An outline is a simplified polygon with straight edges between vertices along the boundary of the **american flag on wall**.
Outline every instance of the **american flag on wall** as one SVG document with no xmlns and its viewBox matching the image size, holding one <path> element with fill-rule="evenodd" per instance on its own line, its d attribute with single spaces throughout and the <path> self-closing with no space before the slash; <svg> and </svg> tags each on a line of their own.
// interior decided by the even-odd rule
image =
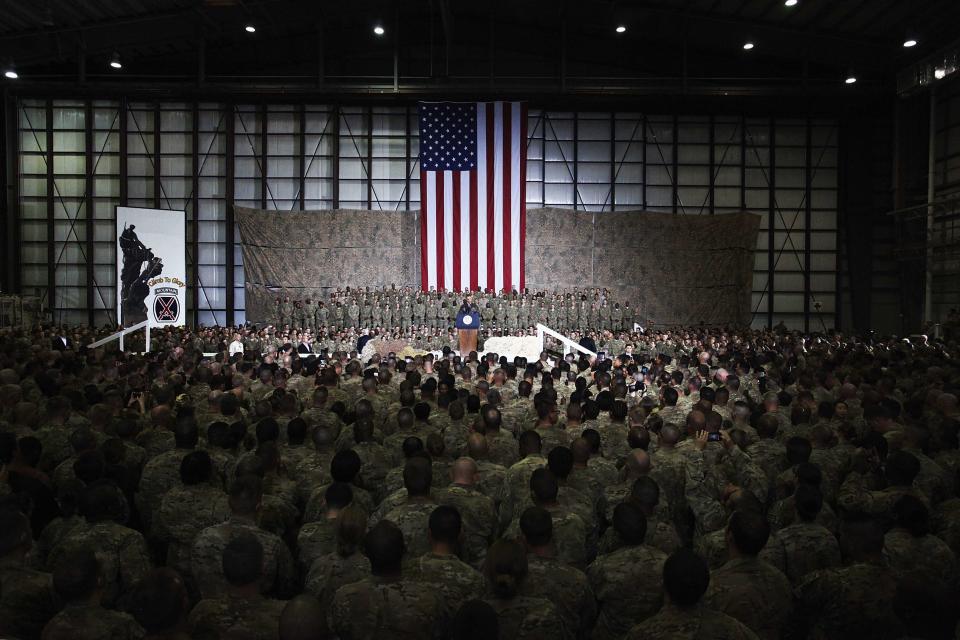
<svg viewBox="0 0 960 640">
<path fill-rule="evenodd" d="M 422 289 L 483 290 L 522 289 L 525 285 L 524 265 L 525 253 L 527 104 L 522 102 L 419 103 L 421 218 L 421 269 Z"/>
</svg>

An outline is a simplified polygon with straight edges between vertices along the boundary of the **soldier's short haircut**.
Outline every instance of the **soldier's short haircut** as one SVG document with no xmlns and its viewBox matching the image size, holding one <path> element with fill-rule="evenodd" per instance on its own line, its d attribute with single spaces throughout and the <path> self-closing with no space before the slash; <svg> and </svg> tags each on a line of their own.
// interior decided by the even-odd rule
<svg viewBox="0 0 960 640">
<path fill-rule="evenodd" d="M 199 432 L 197 422 L 192 418 L 187 419 L 178 419 L 174 428 L 174 432 L 175 444 L 177 448 L 188 449 L 195 448 L 199 439 Z"/>
<path fill-rule="evenodd" d="M 357 419 L 372 418 L 373 414 L 373 405 L 368 399 L 362 398 L 355 403 L 354 410 L 354 414 Z"/>
<path fill-rule="evenodd" d="M 362 464 L 360 457 L 354 450 L 348 449 L 349 450 L 340 451 L 335 454 L 332 459 L 330 465 L 331 476 L 334 481 L 350 483 L 360 471 Z"/>
<path fill-rule="evenodd" d="M 387 520 L 382 520 L 367 532 L 363 544 L 365 553 L 369 559 L 372 573 L 376 575 L 395 572 L 399 570 L 405 549 L 405 544 L 402 531 L 394 524 Z"/>
<path fill-rule="evenodd" d="M 455 420 L 459 420 L 463 418 L 465 414 L 465 408 L 463 402 L 457 399 L 450 402 L 448 410 L 450 417 Z"/>
<path fill-rule="evenodd" d="M 401 446 L 402 452 L 405 458 L 410 458 L 415 452 L 424 451 L 424 444 L 421 438 L 414 436 L 410 436 L 405 438 Z"/>
<path fill-rule="evenodd" d="M 261 420 L 257 423 L 255 431 L 258 444 L 261 443 L 271 441 L 276 441 L 279 437 L 279 426 L 277 422 L 274 418 L 270 417 Z"/>
<path fill-rule="evenodd" d="M 671 602 L 681 607 L 690 607 L 696 604 L 704 594 L 709 584 L 710 578 L 709 568 L 704 559 L 689 549 L 682 548 L 672 554 L 664 564 L 663 575 L 665 590 L 670 597 Z"/>
<path fill-rule="evenodd" d="M 845 560 L 858 560 L 881 554 L 884 546 L 884 530 L 876 520 L 871 517 L 855 513 L 847 516 L 841 524 L 839 539 L 842 553 Z"/>
<path fill-rule="evenodd" d="M 126 510 L 125 499 L 122 492 L 113 483 L 102 480 L 89 485 L 83 490 L 80 500 L 80 511 L 88 521 L 95 522 L 110 520 L 120 522 Z"/>
<path fill-rule="evenodd" d="M 548 467 L 553 474 L 560 480 L 565 480 L 569 475 L 573 469 L 574 459 L 572 451 L 568 447 L 562 446 L 557 446 L 552 449 L 548 455 Z"/>
<path fill-rule="evenodd" d="M 664 402 L 666 406 L 675 406 L 677 403 L 679 397 L 679 393 L 675 388 L 668 386 L 663 389 L 662 393 Z"/>
<path fill-rule="evenodd" d="M 83 427 L 74 430 L 69 437 L 70 444 L 74 452 L 77 453 L 97 447 L 97 439 L 92 429 Z"/>
<path fill-rule="evenodd" d="M 889 484 L 896 486 L 910 486 L 920 471 L 920 463 L 916 457 L 910 453 L 905 451 L 897 451 L 888 455 L 886 459 L 885 470 L 885 476 Z"/>
<path fill-rule="evenodd" d="M 432 511 L 428 521 L 428 526 L 431 538 L 435 541 L 450 545 L 454 545 L 458 542 L 462 529 L 462 519 L 458 510 L 451 506 L 442 505 L 436 508 Z"/>
<path fill-rule="evenodd" d="M 482 415 L 485 431 L 494 431 L 500 429 L 502 422 L 502 416 L 500 410 L 494 406 L 490 405 L 487 405 L 483 408 Z"/>
<path fill-rule="evenodd" d="M 302 417 L 297 417 L 290 420 L 287 425 L 287 434 L 288 442 L 293 445 L 302 445 L 305 439 L 307 430 L 307 423 Z"/>
<path fill-rule="evenodd" d="M 184 485 L 190 486 L 208 482 L 212 472 L 212 463 L 209 454 L 205 451 L 200 450 L 191 452 L 182 459 L 179 470 L 180 478 Z"/>
<path fill-rule="evenodd" d="M 534 471 L 530 479 L 530 487 L 536 501 L 541 504 L 556 501 L 559 488 L 558 482 L 556 477 L 549 469 L 539 468 Z"/>
<path fill-rule="evenodd" d="M 183 581 L 177 572 L 169 568 L 159 568 L 151 571 L 138 583 L 133 591 L 131 613 L 143 629 L 149 634 L 160 634 L 177 626 L 187 614 L 187 592 Z"/>
<path fill-rule="evenodd" d="M 644 542 L 647 530 L 647 519 L 640 507 L 626 500 L 616 506 L 613 513 L 613 525 L 616 532 L 627 545 L 638 545 Z"/>
<path fill-rule="evenodd" d="M 87 548 L 70 553 L 62 559 L 53 571 L 53 588 L 63 601 L 69 602 L 84 599 L 92 594 L 98 586 L 101 569 L 98 561 L 93 551 Z"/>
<path fill-rule="evenodd" d="M 650 440 L 649 432 L 646 428 L 639 427 L 628 430 L 627 441 L 631 449 L 641 449 L 645 451 L 649 448 Z"/>
<path fill-rule="evenodd" d="M 32 538 L 30 521 L 23 513 L 10 507 L 4 506 L 0 511 L 0 557 L 3 557 L 22 547 L 30 544 Z"/>
<path fill-rule="evenodd" d="M 316 404 L 320 404 L 325 403 L 328 397 L 328 391 L 327 387 L 323 386 L 319 386 L 314 389 L 312 396 L 312 402 Z"/>
<path fill-rule="evenodd" d="M 403 480 L 405 488 L 410 496 L 424 496 L 429 494 L 432 478 L 432 467 L 429 457 L 414 456 L 407 460 L 403 470 Z"/>
<path fill-rule="evenodd" d="M 499 624 L 496 612 L 490 604 L 482 600 L 471 600 L 464 603 L 455 614 L 452 625 L 452 640 L 486 640 L 499 637 Z"/>
<path fill-rule="evenodd" d="M 798 436 L 793 436 L 786 441 L 786 456 L 788 461 L 791 466 L 800 464 L 809 461 L 812 450 L 812 445 L 808 439 Z"/>
<path fill-rule="evenodd" d="M 770 535 L 770 527 L 766 517 L 761 513 L 750 510 L 736 510 L 730 517 L 728 528 L 737 547 L 744 555 L 757 556 L 766 544 Z"/>
<path fill-rule="evenodd" d="M 597 430 L 590 428 L 581 432 L 581 437 L 587 441 L 590 445 L 592 453 L 596 453 L 600 451 L 601 443 L 601 436 Z"/>
<path fill-rule="evenodd" d="M 324 499 L 327 507 L 335 509 L 342 509 L 348 506 L 353 501 L 353 492 L 349 484 L 342 482 L 334 482 L 325 490 Z"/>
<path fill-rule="evenodd" d="M 262 576 L 263 572 L 264 550 L 259 540 L 251 533 L 241 533 L 232 539 L 225 547 L 222 553 L 222 571 L 225 578 L 231 585 L 238 586 L 248 585 L 258 581 Z"/>
<path fill-rule="evenodd" d="M 519 451 L 521 456 L 525 456 L 540 453 L 542 449 L 542 440 L 540 435 L 536 431 L 531 429 L 523 432 L 520 436 L 519 441 Z"/>
<path fill-rule="evenodd" d="M 207 441 L 209 445 L 224 449 L 231 449 L 237 444 L 231 435 L 229 425 L 221 421 L 210 423 L 207 430 Z"/>
<path fill-rule="evenodd" d="M 893 511 L 896 526 L 906 529 L 913 537 L 921 537 L 929 533 L 929 513 L 927 508 L 920 499 L 912 495 L 904 495 L 894 504 Z"/>
<path fill-rule="evenodd" d="M 105 477 L 106 470 L 106 461 L 104 455 L 101 451 L 85 451 L 77 457 L 73 464 L 73 472 L 75 477 L 86 484 L 90 484 Z"/>
<path fill-rule="evenodd" d="M 259 504 L 262 497 L 262 482 L 260 478 L 254 475 L 241 475 L 236 478 L 230 487 L 229 503 L 232 511 L 242 514 L 251 514 L 255 512 Z"/>
<path fill-rule="evenodd" d="M 660 488 L 657 482 L 649 476 L 642 476 L 635 481 L 631 489 L 631 497 L 641 505 L 648 508 L 652 508 L 659 504 Z"/>
<path fill-rule="evenodd" d="M 419 402 L 414 405 L 413 410 L 414 415 L 416 419 L 420 421 L 424 421 L 428 420 L 431 411 L 430 404 L 423 402 Z"/>
<path fill-rule="evenodd" d="M 804 483 L 800 483 L 796 488 L 793 496 L 794 503 L 799 519 L 804 522 L 811 522 L 815 521 L 822 508 L 823 501 L 822 494 L 818 485 Z"/>
<path fill-rule="evenodd" d="M 438 432 L 434 432 L 427 435 L 426 445 L 426 449 L 432 458 L 439 459 L 445 453 L 445 443 L 443 437 Z"/>
<path fill-rule="evenodd" d="M 520 518 L 519 523 L 520 529 L 530 546 L 540 547 L 545 546 L 551 541 L 553 532 L 552 518 L 550 512 L 540 507 L 533 506 L 525 509 Z"/>
<path fill-rule="evenodd" d="M 551 412 L 554 408 L 554 405 L 542 400 L 538 402 L 535 402 L 535 406 L 538 418 L 541 419 L 548 417 Z"/>
<path fill-rule="evenodd" d="M 468 413 L 476 413 L 480 411 L 481 405 L 479 397 L 477 394 L 470 394 L 466 400 Z"/>
<path fill-rule="evenodd" d="M 398 428 L 400 432 L 408 431 L 412 428 L 415 421 L 415 416 L 409 407 L 402 407 L 397 413 L 396 419 Z"/>
<path fill-rule="evenodd" d="M 364 417 L 364 418 L 356 420 L 353 425 L 353 429 L 354 439 L 357 444 L 373 440 L 374 428 L 373 421 L 368 417 Z"/>
<path fill-rule="evenodd" d="M 239 400 L 235 394 L 231 393 L 223 393 L 219 399 L 219 408 L 222 415 L 227 416 L 235 414 L 239 408 Z"/>
<path fill-rule="evenodd" d="M 765 413 L 757 419 L 756 428 L 760 436 L 766 438 L 771 438 L 775 437 L 779 428 L 779 422 L 776 415 L 772 413 Z"/>
</svg>

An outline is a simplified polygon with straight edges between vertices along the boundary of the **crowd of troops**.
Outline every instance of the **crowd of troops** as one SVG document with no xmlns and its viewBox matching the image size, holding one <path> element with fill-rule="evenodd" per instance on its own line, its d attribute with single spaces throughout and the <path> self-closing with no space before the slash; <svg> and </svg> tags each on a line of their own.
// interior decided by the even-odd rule
<svg viewBox="0 0 960 640">
<path fill-rule="evenodd" d="M 541 640 L 947 638 L 956 634 L 958 613 L 960 371 L 950 343 L 698 329 L 639 334 L 637 342 L 611 343 L 610 358 L 522 359 L 426 356 L 361 360 L 343 349 L 325 359 L 297 356 L 291 343 L 206 359 L 186 329 L 158 330 L 155 350 L 145 356 L 84 347 L 93 333 L 80 329 L 74 346 L 54 351 L 40 329 L 0 331 L 0 637 L 52 640 L 167 638 Z"/>
<path fill-rule="evenodd" d="M 414 329 L 429 330 L 443 330 L 453 327 L 459 307 L 466 293 L 444 290 L 427 292 L 405 288 L 384 287 L 377 289 L 367 287 L 360 289 L 334 290 L 328 297 L 317 300 L 291 300 L 289 296 L 276 298 L 273 321 L 274 326 L 297 329 L 330 330 L 387 328 L 408 332 Z M 629 331 L 638 319 L 629 302 L 612 300 L 607 289 L 577 289 L 556 292 L 530 291 L 473 292 L 473 300 L 480 313 L 483 328 L 508 332 L 525 331 L 539 323 L 562 332 L 594 330 Z"/>
</svg>

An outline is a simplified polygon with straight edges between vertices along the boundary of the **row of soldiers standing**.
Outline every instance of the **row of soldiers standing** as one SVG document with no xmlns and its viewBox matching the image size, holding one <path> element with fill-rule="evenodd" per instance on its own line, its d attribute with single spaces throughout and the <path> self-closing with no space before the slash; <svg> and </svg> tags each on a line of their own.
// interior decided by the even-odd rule
<svg viewBox="0 0 960 640">
<path fill-rule="evenodd" d="M 540 323 L 559 331 L 609 330 L 613 331 L 632 330 L 637 317 L 629 302 L 621 304 L 610 299 L 607 289 L 569 290 L 556 293 L 503 291 L 499 295 L 491 292 L 457 293 L 448 290 L 423 292 L 409 288 L 372 290 L 368 288 L 332 292 L 327 300 L 291 300 L 289 296 L 276 298 L 274 325 L 281 327 L 343 330 L 350 328 L 401 327 L 404 331 L 412 327 L 425 327 L 431 329 L 446 329 L 454 326 L 457 313 L 465 295 L 473 295 L 473 303 L 479 310 L 483 328 L 511 331 L 526 329 Z"/>
</svg>

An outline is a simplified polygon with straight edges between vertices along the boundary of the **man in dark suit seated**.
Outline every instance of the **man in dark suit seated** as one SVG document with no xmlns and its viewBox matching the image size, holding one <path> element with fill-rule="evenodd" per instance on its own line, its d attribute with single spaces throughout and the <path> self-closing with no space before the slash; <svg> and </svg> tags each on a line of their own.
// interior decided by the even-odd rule
<svg viewBox="0 0 960 640">
<path fill-rule="evenodd" d="M 51 346 L 54 351 L 65 351 L 73 348 L 72 340 L 63 332 L 58 331 L 51 341 Z"/>
</svg>

